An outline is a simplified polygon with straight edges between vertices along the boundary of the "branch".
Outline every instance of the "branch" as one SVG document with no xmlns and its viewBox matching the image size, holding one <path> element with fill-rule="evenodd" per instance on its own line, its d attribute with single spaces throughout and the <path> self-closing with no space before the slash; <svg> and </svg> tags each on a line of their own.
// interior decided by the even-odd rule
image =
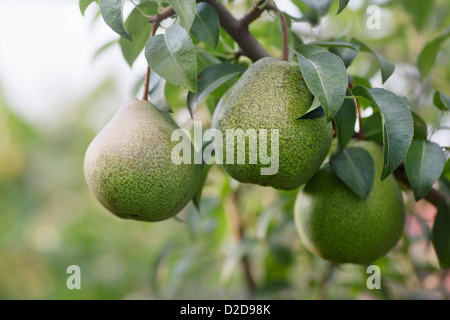
<svg viewBox="0 0 450 320">
<path fill-rule="evenodd" d="M 233 232 L 236 239 L 240 245 L 244 242 L 244 230 L 241 218 L 240 218 L 238 210 L 238 199 L 239 195 L 237 191 L 232 191 L 231 196 L 230 206 L 229 210 L 226 210 L 227 214 L 228 214 Z M 244 254 L 241 259 L 241 262 L 246 282 L 247 296 L 250 300 L 253 296 L 256 286 L 251 270 L 250 265 L 248 254 Z"/>
<path fill-rule="evenodd" d="M 161 12 L 161 13 L 151 17 L 149 20 L 150 24 L 151 22 L 153 27 L 155 24 L 157 29 L 158 28 L 160 23 L 164 20 L 174 15 L 175 15 L 175 13 L 174 9 L 170 6 L 166 8 Z"/>
<path fill-rule="evenodd" d="M 239 21 L 241 27 L 249 29 L 248 28 L 249 24 L 259 18 L 263 12 L 267 9 L 268 10 L 276 11 L 277 9 L 274 4 L 270 2 L 265 5 L 264 4 L 267 0 L 260 0 L 259 2 L 255 3 L 255 4 Z"/>
<path fill-rule="evenodd" d="M 270 56 L 249 31 L 248 26 L 249 24 L 260 16 L 264 10 L 276 10 L 276 9 L 271 2 L 264 9 L 260 9 L 258 3 L 247 13 L 246 13 L 242 19 L 238 20 L 220 3 L 215 0 L 200 0 L 197 2 L 206 2 L 215 8 L 219 16 L 221 25 L 233 38 L 241 47 L 243 53 L 254 61 L 264 57 Z M 160 22 L 169 17 L 175 14 L 175 12 L 172 7 L 166 7 L 161 13 L 154 16 L 149 19 L 152 24 L 152 29 L 156 30 L 159 26 Z M 433 188 L 425 197 L 425 199 L 437 207 L 442 201 L 449 198 L 446 194 Z M 411 189 L 403 164 L 401 164 L 394 172 L 395 177 L 406 187 Z"/>
<path fill-rule="evenodd" d="M 248 24 L 246 27 L 245 23 L 242 23 L 233 16 L 223 4 L 214 0 L 200 0 L 197 2 L 205 2 L 211 5 L 215 9 L 218 14 L 222 28 L 238 43 L 242 50 L 251 60 L 255 61 L 261 58 L 270 56 L 268 53 L 248 30 Z"/>
<path fill-rule="evenodd" d="M 242 52 L 252 60 L 255 61 L 261 58 L 270 56 L 269 54 L 249 31 L 248 26 L 249 24 L 260 16 L 265 9 L 273 9 L 273 4 L 269 3 L 266 8 L 260 9 L 260 5 L 265 1 L 261 1 L 254 6 L 242 19 L 238 20 L 234 17 L 224 5 L 216 0 L 197 0 L 197 2 L 204 2 L 210 4 L 216 11 L 219 17 L 222 28 L 238 43 L 242 50 Z M 153 24 L 157 28 L 162 21 L 174 15 L 175 13 L 174 9 L 170 6 L 164 9 L 161 13 L 154 16 L 149 19 L 149 22 Z"/>
<path fill-rule="evenodd" d="M 288 39 L 287 22 L 284 13 L 280 10 L 279 10 L 277 6 L 269 0 L 261 0 L 255 4 L 239 21 L 241 27 L 248 29 L 250 23 L 260 17 L 262 13 L 266 10 L 270 10 L 276 12 L 280 17 L 282 23 L 283 43 L 283 61 L 288 61 Z"/>
<path fill-rule="evenodd" d="M 450 198 L 449 196 L 448 196 L 444 193 L 434 188 L 430 190 L 430 192 L 423 198 L 425 199 L 436 207 L 438 207 L 442 201 L 449 200 Z M 403 162 L 394 172 L 395 178 L 404 186 L 409 189 L 411 189 L 411 186 L 407 177 L 405 169 Z"/>
</svg>

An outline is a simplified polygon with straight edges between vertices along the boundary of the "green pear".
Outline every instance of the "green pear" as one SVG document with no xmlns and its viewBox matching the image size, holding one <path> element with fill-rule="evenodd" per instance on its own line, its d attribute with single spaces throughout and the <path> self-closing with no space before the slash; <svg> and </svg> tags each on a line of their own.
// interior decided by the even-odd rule
<svg viewBox="0 0 450 320">
<path fill-rule="evenodd" d="M 153 105 L 146 101 L 133 100 L 119 110 L 111 120 L 92 141 L 86 152 L 84 164 L 85 177 L 90 190 L 101 204 L 118 217 L 146 221 L 161 221 L 174 216 L 189 202 L 195 193 L 199 184 L 201 173 L 201 165 L 193 164 L 174 164 L 171 157 L 173 147 L 179 142 L 171 141 L 172 131 L 180 129 L 168 113 L 157 110 Z"/>
<path fill-rule="evenodd" d="M 223 135 L 223 151 L 225 155 L 227 146 L 226 131 L 241 129 L 245 132 L 252 129 L 257 133 L 262 129 L 267 130 L 267 155 L 271 156 L 271 152 L 277 152 L 279 164 L 273 174 L 261 174 L 261 168 L 266 168 L 271 165 L 261 162 L 260 142 L 261 136 L 258 137 L 258 146 L 250 151 L 248 138 L 245 141 L 245 162 L 238 163 L 238 155 L 244 151 L 239 151 L 236 142 L 233 161 L 226 161 L 224 156 L 223 166 L 230 176 L 241 182 L 258 184 L 264 186 L 271 186 L 277 189 L 289 190 L 297 188 L 311 178 L 320 167 L 328 153 L 332 139 L 332 127 L 323 116 L 312 119 L 298 119 L 310 108 L 313 98 L 303 79 L 298 63 L 286 62 L 276 58 L 262 58 L 253 64 L 242 76 L 223 96 L 216 107 L 212 121 L 212 127 L 221 131 Z M 273 148 L 272 141 L 273 129 L 278 129 L 278 150 Z M 251 156 L 255 156 L 255 149 L 259 160 L 255 163 L 250 163 Z"/>
<path fill-rule="evenodd" d="M 322 167 L 308 182 L 299 193 L 296 201 L 294 213 L 297 230 L 304 245 L 312 252 L 327 260 L 337 263 L 347 263 L 368 264 L 385 255 L 397 244 L 403 231 L 405 218 L 403 198 L 397 182 L 392 175 L 381 181 L 381 175 L 383 160 L 381 149 L 374 142 L 360 141 L 351 145 L 363 148 L 372 156 L 375 166 L 375 179 L 370 192 L 365 201 L 357 195 L 339 179 L 328 164 Z"/>
</svg>

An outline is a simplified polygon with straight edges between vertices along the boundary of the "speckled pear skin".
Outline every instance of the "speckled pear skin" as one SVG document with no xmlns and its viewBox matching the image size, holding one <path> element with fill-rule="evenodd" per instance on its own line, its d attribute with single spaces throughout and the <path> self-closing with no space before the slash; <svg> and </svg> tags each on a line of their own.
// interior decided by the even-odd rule
<svg viewBox="0 0 450 320">
<path fill-rule="evenodd" d="M 174 164 L 171 159 L 172 147 L 180 142 L 171 140 L 171 135 L 174 129 L 180 129 L 169 114 L 158 110 L 148 102 L 144 101 L 133 100 L 119 110 L 112 119 L 93 140 L 86 151 L 84 166 L 85 177 L 90 190 L 101 204 L 114 214 L 121 218 L 145 221 L 161 221 L 174 216 L 190 201 L 197 189 L 200 179 L 201 165 L 193 164 Z"/>
<path fill-rule="evenodd" d="M 215 110 L 212 121 L 212 127 L 220 130 L 224 136 L 224 162 L 223 166 L 229 175 L 240 182 L 258 184 L 264 186 L 271 186 L 277 189 L 288 190 L 294 189 L 305 183 L 321 166 L 330 148 L 332 139 L 332 125 L 327 122 L 325 117 L 311 119 L 297 120 L 309 109 L 313 98 L 304 81 L 297 63 L 286 62 L 275 58 L 262 58 L 253 64 L 242 76 L 224 95 L 219 102 Z M 260 169 L 264 167 L 270 167 L 270 164 L 261 164 L 259 156 L 257 164 L 249 164 L 249 143 L 246 139 L 245 164 L 237 164 L 237 143 L 235 147 L 235 155 L 234 164 L 226 164 L 226 143 L 225 134 L 227 129 L 255 129 L 257 133 L 262 129 L 268 129 L 268 150 L 267 155 L 271 156 L 271 129 L 279 129 L 279 171 L 274 175 L 261 175 Z"/>
<path fill-rule="evenodd" d="M 360 141 L 351 145 L 361 147 L 371 154 L 376 167 L 375 179 L 371 190 L 365 201 L 350 190 L 334 173 L 328 164 L 323 166 L 310 180 L 299 193 L 296 201 L 294 213 L 297 230 L 304 245 L 312 252 L 327 260 L 337 263 L 345 263 L 368 264 L 383 256 L 397 244 L 403 231 L 405 217 L 403 199 L 397 183 L 392 174 L 383 181 L 380 180 L 383 160 L 381 150 L 374 142 Z"/>
</svg>

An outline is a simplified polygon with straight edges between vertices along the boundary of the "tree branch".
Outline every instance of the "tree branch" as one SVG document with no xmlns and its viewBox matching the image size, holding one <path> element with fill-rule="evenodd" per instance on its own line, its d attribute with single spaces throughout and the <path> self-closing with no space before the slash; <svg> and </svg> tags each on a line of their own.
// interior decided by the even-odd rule
<svg viewBox="0 0 450 320">
<path fill-rule="evenodd" d="M 216 11 L 219 17 L 222 28 L 238 43 L 242 50 L 242 52 L 252 60 L 255 61 L 261 58 L 270 56 L 269 54 L 249 31 L 248 26 L 249 24 L 260 16 L 265 9 L 273 10 L 274 6 L 271 2 L 263 10 L 258 7 L 265 1 L 261 1 L 254 6 L 248 13 L 246 13 L 242 19 L 238 20 L 234 17 L 224 5 L 216 0 L 197 0 L 197 2 L 204 2 L 210 4 Z M 160 13 L 150 18 L 149 20 L 154 26 L 159 27 L 160 22 L 176 14 L 174 10 L 170 5 Z"/>
<path fill-rule="evenodd" d="M 251 59 L 255 61 L 261 58 L 270 56 L 249 31 L 248 26 L 251 22 L 255 20 L 261 15 L 264 10 L 277 10 L 271 2 L 263 9 L 258 8 L 263 1 L 258 2 L 257 4 L 238 21 L 223 5 L 215 0 L 200 0 L 197 2 L 205 2 L 214 7 L 219 16 L 221 25 L 233 38 L 241 47 L 243 53 Z M 149 19 L 152 24 L 152 29 L 156 30 L 159 26 L 160 22 L 169 17 L 175 14 L 175 12 L 172 7 L 166 7 L 161 13 L 154 16 Z M 433 188 L 425 197 L 425 199 L 437 207 L 441 202 L 449 198 L 446 194 Z M 395 178 L 406 187 L 411 189 L 403 164 L 401 164 L 394 172 Z M 360 124 L 360 130 L 362 130 L 362 126 Z"/>
<path fill-rule="evenodd" d="M 166 8 L 161 12 L 161 13 L 151 17 L 149 20 L 149 22 L 156 26 L 156 28 L 158 28 L 160 23 L 164 20 L 174 15 L 175 15 L 175 13 L 174 9 L 170 6 Z"/>
<path fill-rule="evenodd" d="M 250 23 L 254 21 L 260 17 L 261 15 L 266 9 L 276 11 L 277 8 L 276 8 L 274 4 L 270 2 L 263 6 L 266 1 L 267 0 L 260 0 L 259 2 L 255 3 L 255 5 L 239 20 L 239 24 L 244 28 L 248 28 Z"/>
<path fill-rule="evenodd" d="M 205 2 L 211 5 L 215 9 L 218 14 L 222 28 L 238 43 L 242 50 L 251 60 L 255 61 L 261 58 L 270 56 L 268 53 L 248 30 L 248 24 L 246 27 L 244 22 L 243 24 L 233 16 L 223 4 L 214 0 L 200 0 L 197 2 Z"/>
<path fill-rule="evenodd" d="M 239 195 L 236 190 L 231 192 L 230 206 L 228 210 L 226 210 L 228 217 L 229 217 L 234 236 L 239 245 L 242 245 L 244 238 L 244 228 L 238 210 L 238 199 Z M 244 254 L 241 259 L 241 263 L 243 270 L 246 283 L 246 289 L 247 298 L 250 299 L 252 298 L 256 287 L 256 284 L 251 271 L 250 262 L 248 254 Z"/>
</svg>

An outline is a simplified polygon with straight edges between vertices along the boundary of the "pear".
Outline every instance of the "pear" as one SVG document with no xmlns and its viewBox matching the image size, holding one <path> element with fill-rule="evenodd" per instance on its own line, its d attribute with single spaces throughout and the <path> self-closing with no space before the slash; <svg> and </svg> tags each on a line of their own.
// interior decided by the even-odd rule
<svg viewBox="0 0 450 320">
<path fill-rule="evenodd" d="M 84 169 L 85 177 L 90 190 L 101 204 L 118 217 L 146 221 L 161 221 L 174 216 L 188 203 L 195 193 L 200 181 L 201 165 L 195 164 L 174 164 L 171 158 L 172 148 L 179 142 L 171 141 L 172 131 L 180 129 L 168 113 L 160 111 L 147 101 L 133 100 L 118 110 L 111 120 L 92 141 L 85 154 Z"/>
<path fill-rule="evenodd" d="M 396 245 L 402 234 L 405 220 L 404 205 L 401 192 L 396 181 L 392 175 L 388 176 L 384 181 L 380 180 L 383 162 L 382 152 L 378 145 L 373 142 L 362 141 L 351 144 L 352 146 L 363 148 L 371 154 L 375 165 L 375 179 L 369 194 L 365 200 L 357 195 L 339 179 L 328 164 L 323 166 L 308 182 L 299 193 L 296 201 L 294 213 L 297 230 L 304 245 L 312 252 L 321 257 L 334 263 L 345 263 L 368 264 L 385 255 Z"/>
<path fill-rule="evenodd" d="M 267 155 L 272 157 L 271 152 L 278 152 L 279 165 L 273 174 L 261 174 L 261 168 L 266 168 L 271 165 L 261 161 L 260 143 L 261 136 L 258 137 L 258 149 L 259 153 L 257 163 L 250 163 L 251 154 L 249 140 L 245 139 L 245 163 L 238 163 L 238 157 L 239 151 L 236 143 L 233 161 L 224 161 L 223 166 L 229 175 L 240 182 L 258 184 L 264 186 L 271 186 L 277 189 L 288 190 L 294 189 L 307 182 L 320 167 L 328 153 L 332 140 L 332 125 L 322 116 L 311 119 L 298 119 L 310 108 L 313 98 L 303 79 L 298 63 L 286 62 L 276 58 L 262 58 L 253 64 L 231 88 L 223 95 L 214 112 L 212 122 L 212 127 L 221 131 L 223 135 L 223 151 L 225 155 L 227 146 L 226 131 L 229 129 L 246 131 L 253 128 L 258 134 L 260 129 L 267 129 Z M 273 129 L 278 129 L 278 150 L 271 148 Z"/>
</svg>

